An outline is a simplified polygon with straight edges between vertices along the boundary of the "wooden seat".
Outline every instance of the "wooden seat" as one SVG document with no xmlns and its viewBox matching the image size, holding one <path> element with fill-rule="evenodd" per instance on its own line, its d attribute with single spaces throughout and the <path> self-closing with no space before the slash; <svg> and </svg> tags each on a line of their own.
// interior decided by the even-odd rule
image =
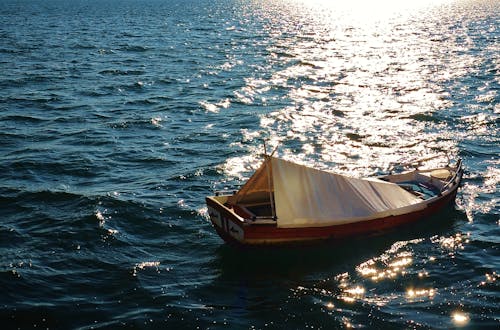
<svg viewBox="0 0 500 330">
<path fill-rule="evenodd" d="M 433 179 L 434 178 L 445 181 L 449 179 L 450 178 L 452 174 L 449 170 L 445 169 L 438 169 L 440 170 L 435 170 L 430 173 L 430 175 Z"/>
</svg>

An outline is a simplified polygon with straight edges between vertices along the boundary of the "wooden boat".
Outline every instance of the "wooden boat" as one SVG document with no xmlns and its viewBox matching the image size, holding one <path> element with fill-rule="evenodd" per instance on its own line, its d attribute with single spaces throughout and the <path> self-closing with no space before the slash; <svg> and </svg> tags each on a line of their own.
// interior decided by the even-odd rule
<svg viewBox="0 0 500 330">
<path fill-rule="evenodd" d="M 364 179 L 353 178 L 296 164 L 270 155 L 266 155 L 263 164 L 239 190 L 231 194 L 218 194 L 206 197 L 209 216 L 215 230 L 228 243 L 246 246 L 269 245 L 313 242 L 323 240 L 333 240 L 372 234 L 421 220 L 439 212 L 454 201 L 463 175 L 462 160 L 458 160 L 454 164 L 432 169 L 414 169 L 381 177 Z"/>
</svg>

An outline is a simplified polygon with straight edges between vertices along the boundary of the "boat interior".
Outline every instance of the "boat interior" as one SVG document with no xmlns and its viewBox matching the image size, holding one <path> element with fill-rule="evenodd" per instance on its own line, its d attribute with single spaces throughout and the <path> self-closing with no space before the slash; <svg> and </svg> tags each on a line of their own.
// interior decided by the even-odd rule
<svg viewBox="0 0 500 330">
<path fill-rule="evenodd" d="M 222 204 L 232 210 L 244 219 L 250 220 L 254 223 L 271 224 L 276 224 L 276 218 L 273 214 L 273 209 L 271 206 L 271 195 L 267 192 L 261 192 L 259 193 L 254 193 L 247 195 L 246 202 L 242 203 L 232 204 L 228 202 L 228 197 L 231 195 L 222 195 L 218 193 L 213 198 L 217 200 Z"/>
<path fill-rule="evenodd" d="M 264 192 L 262 193 L 256 193 L 252 194 L 251 198 L 246 197 L 246 202 L 242 204 L 238 204 L 233 206 L 237 214 L 238 214 L 244 218 L 249 219 L 253 221 L 257 221 L 261 223 L 268 223 L 266 222 L 275 223 L 277 218 L 275 217 L 272 205 L 272 201 L 274 198 L 274 193 Z"/>
<path fill-rule="evenodd" d="M 382 177 L 379 179 L 397 184 L 407 191 L 425 200 L 438 196 L 441 192 L 448 184 L 454 175 L 454 171 L 450 168 L 440 168 L 442 169 L 425 170 L 415 171 L 407 173 Z"/>
</svg>

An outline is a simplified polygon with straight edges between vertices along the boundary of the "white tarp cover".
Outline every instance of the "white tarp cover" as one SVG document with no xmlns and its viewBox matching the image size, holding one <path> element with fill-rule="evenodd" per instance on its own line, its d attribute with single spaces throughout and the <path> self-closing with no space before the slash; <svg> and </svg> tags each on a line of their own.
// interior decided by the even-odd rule
<svg viewBox="0 0 500 330">
<path fill-rule="evenodd" d="M 324 226 L 359 221 L 384 216 L 400 214 L 425 207 L 423 204 L 414 205 L 423 201 L 395 184 L 383 181 L 351 178 L 328 172 L 317 170 L 277 158 L 271 158 L 275 205 L 278 227 Z"/>
</svg>

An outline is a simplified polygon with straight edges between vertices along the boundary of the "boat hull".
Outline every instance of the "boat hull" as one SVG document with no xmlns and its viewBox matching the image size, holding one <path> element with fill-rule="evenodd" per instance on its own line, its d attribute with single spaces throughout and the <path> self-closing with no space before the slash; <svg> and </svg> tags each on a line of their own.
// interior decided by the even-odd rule
<svg viewBox="0 0 500 330">
<path fill-rule="evenodd" d="M 320 227 L 280 228 L 275 225 L 270 225 L 266 224 L 260 225 L 249 224 L 242 221 L 239 216 L 219 203 L 207 197 L 207 203 L 212 224 L 219 236 L 228 243 L 234 245 L 272 245 L 302 243 L 308 243 L 316 241 L 333 240 L 339 240 L 349 238 L 382 233 L 401 226 L 417 222 L 438 213 L 448 206 L 454 203 L 456 191 L 436 201 L 431 203 L 424 209 L 406 214 L 344 224 Z"/>
<path fill-rule="evenodd" d="M 312 243 L 317 241 L 334 240 L 340 240 L 352 237 L 359 237 L 383 233 L 398 227 L 418 222 L 437 214 L 454 203 L 461 180 L 463 172 L 460 165 L 455 171 L 456 174 L 447 189 L 434 198 L 422 201 L 425 205 L 417 210 L 402 214 L 392 215 L 366 220 L 332 225 L 304 227 L 278 227 L 276 221 L 269 221 L 265 223 L 260 223 L 253 221 L 236 207 L 230 207 L 225 202 L 225 198 L 213 196 L 205 198 L 211 222 L 216 231 L 223 240 L 232 245 L 247 246 L 294 244 Z"/>
</svg>

